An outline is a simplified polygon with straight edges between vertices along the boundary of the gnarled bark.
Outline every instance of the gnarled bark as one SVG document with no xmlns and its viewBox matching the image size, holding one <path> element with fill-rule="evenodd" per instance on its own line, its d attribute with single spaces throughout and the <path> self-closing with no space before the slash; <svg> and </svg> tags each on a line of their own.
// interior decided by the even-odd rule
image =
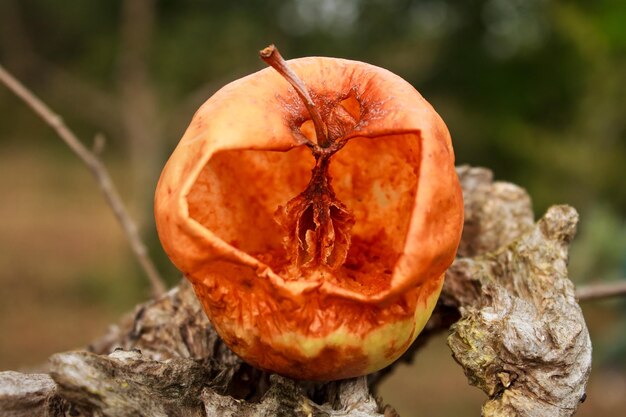
<svg viewBox="0 0 626 417">
<path fill-rule="evenodd" d="M 575 210 L 566 206 L 552 207 L 536 225 L 533 221 L 530 200 L 525 192 L 512 184 L 493 182 L 491 173 L 485 169 L 461 167 L 458 171 L 464 191 L 466 218 L 464 234 L 458 258 L 449 270 L 440 302 L 425 330 L 402 360 L 409 361 L 431 334 L 450 328 L 449 346 L 471 383 L 485 391 L 489 398 L 482 411 L 486 417 L 515 416 L 572 416 L 584 392 L 590 368 L 591 346 L 586 326 L 566 270 L 568 245 L 575 232 L 577 217 Z M 323 384 L 294 381 L 257 370 L 243 362 L 222 343 L 203 313 L 190 286 L 184 281 L 161 298 L 141 305 L 86 350 L 53 355 L 50 375 L 28 375 L 11 372 L 0 373 L 0 414 L 12 416 L 60 416 L 71 410 L 72 415 L 115 416 L 334 416 L 368 417 L 394 414 L 392 409 L 383 410 L 372 395 L 381 379 L 389 373 L 393 366 L 367 377 Z"/>
</svg>

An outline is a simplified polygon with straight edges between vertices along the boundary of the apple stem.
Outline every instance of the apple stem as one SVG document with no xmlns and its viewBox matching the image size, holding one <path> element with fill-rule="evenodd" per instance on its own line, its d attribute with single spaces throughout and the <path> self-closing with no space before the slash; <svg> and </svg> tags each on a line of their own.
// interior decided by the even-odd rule
<svg viewBox="0 0 626 417">
<path fill-rule="evenodd" d="M 260 51 L 259 54 L 262 60 L 273 68 L 287 80 L 292 86 L 303 101 L 310 115 L 312 121 L 314 125 L 317 139 L 317 145 L 323 148 L 328 148 L 331 144 L 330 140 L 328 139 L 327 128 L 321 116 L 303 81 L 295 74 L 281 55 L 276 47 L 272 44 Z"/>
</svg>

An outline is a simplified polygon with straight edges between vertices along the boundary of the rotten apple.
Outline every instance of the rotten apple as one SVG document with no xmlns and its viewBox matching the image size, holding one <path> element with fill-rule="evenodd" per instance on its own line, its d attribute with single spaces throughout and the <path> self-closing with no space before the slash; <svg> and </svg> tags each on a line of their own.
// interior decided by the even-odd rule
<svg viewBox="0 0 626 417">
<path fill-rule="evenodd" d="M 201 106 L 163 170 L 155 196 L 155 215 L 160 238 L 167 255 L 192 283 L 208 317 L 223 340 L 239 356 L 256 367 L 295 378 L 311 380 L 333 380 L 375 372 L 398 358 L 419 334 L 433 310 L 443 282 L 444 273 L 455 257 L 463 222 L 463 205 L 449 132 L 441 118 L 410 84 L 387 70 L 361 62 L 321 57 L 311 57 L 284 61 L 273 45 L 260 52 L 270 67 L 226 85 Z"/>
</svg>

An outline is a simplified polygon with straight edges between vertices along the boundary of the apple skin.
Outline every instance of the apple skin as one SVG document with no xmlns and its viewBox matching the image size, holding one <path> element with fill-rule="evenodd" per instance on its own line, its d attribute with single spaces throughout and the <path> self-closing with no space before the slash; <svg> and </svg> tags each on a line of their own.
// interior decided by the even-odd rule
<svg viewBox="0 0 626 417">
<path fill-rule="evenodd" d="M 285 234 L 275 220 L 275 211 L 305 188 L 314 162 L 301 137 L 315 141 L 307 110 L 288 83 L 270 67 L 226 85 L 201 106 L 163 170 L 155 195 L 155 218 L 160 239 L 168 256 L 190 281 L 211 322 L 226 344 L 245 361 L 264 370 L 303 380 L 333 380 L 366 374 L 383 368 L 403 354 L 424 327 L 439 297 L 445 271 L 454 259 L 463 227 L 463 204 L 449 131 L 437 113 L 409 83 L 388 71 L 362 62 L 312 56 L 287 62 L 304 82 L 331 126 L 339 112 L 348 112 L 354 121 L 336 125 L 348 143 L 331 158 L 330 171 L 336 195 L 356 217 L 346 262 L 338 268 L 300 268 L 290 260 L 284 246 Z"/>
</svg>

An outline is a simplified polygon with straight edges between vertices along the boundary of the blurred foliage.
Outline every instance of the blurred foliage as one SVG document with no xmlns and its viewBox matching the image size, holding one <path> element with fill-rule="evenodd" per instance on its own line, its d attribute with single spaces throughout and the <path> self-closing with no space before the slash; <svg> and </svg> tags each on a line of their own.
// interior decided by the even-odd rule
<svg viewBox="0 0 626 417">
<path fill-rule="evenodd" d="M 623 103 L 626 95 L 626 3 L 609 1 L 489 0 L 485 1 L 405 0 L 347 0 L 235 1 L 158 1 L 154 35 L 147 54 L 151 80 L 156 90 L 160 115 L 171 114 L 190 93 L 211 81 L 214 88 L 263 66 L 255 51 L 272 41 L 280 46 L 285 56 L 326 55 L 358 59 L 388 68 L 413 83 L 441 113 L 452 131 L 459 162 L 493 167 L 498 177 L 517 182 L 531 191 L 539 213 L 554 202 L 569 202 L 584 211 L 598 202 L 619 213 L 626 213 L 626 189 L 621 182 L 626 172 L 626 120 Z M 120 69 L 120 1 L 4 0 L 17 3 L 28 50 L 83 81 L 91 83 L 104 90 L 115 92 Z M 32 129 L 30 117 L 11 117 L 24 111 L 3 96 L 1 104 L 4 116 L 17 122 L 2 125 L 4 139 L 8 131 Z M 162 160 L 174 146 L 191 113 L 167 123 Z M 24 39 L 13 41 L 5 31 L 0 58 L 10 66 L 18 61 Z M 83 131 L 105 130 L 114 144 L 126 140 L 104 120 L 100 126 L 85 121 Z M 46 89 L 46 76 L 33 67 L 21 75 L 33 88 Z"/>
<path fill-rule="evenodd" d="M 596 201 L 605 201 L 611 210 L 626 212 L 626 188 L 620 183 L 626 172 L 626 134 L 623 102 L 626 95 L 626 5 L 621 2 L 605 1 L 491 0 L 484 1 L 406 0 L 347 0 L 235 1 L 157 1 L 156 26 L 148 54 L 150 74 L 158 95 L 160 114 L 169 114 L 191 92 L 210 81 L 217 86 L 263 66 L 255 51 L 272 41 L 279 45 L 285 56 L 328 55 L 362 60 L 386 67 L 413 83 L 435 106 L 447 122 L 453 134 L 459 162 L 492 167 L 500 178 L 514 181 L 529 189 L 540 212 L 554 202 L 569 202 L 584 210 Z M 60 68 L 105 90 L 115 91 L 119 69 L 120 37 L 119 28 L 120 1 L 85 1 L 19 0 L 23 31 L 33 52 Z M 11 50 L 25 42 L 4 38 L 1 59 L 10 65 L 19 51 Z M 187 121 L 181 118 L 168 127 L 166 149 L 173 147 Z M 23 110 L 4 98 L 1 103 L 6 118 Z M 46 77 L 31 68 L 25 80 L 36 88 L 38 80 L 45 83 Z M 31 128 L 31 120 L 3 125 L 2 130 Z M 102 126 L 87 125 L 89 131 L 108 130 L 104 121 Z M 115 135 L 109 139 L 123 142 L 125 137 Z"/>
<path fill-rule="evenodd" d="M 121 23 L 125 9 L 122 0 L 0 0 L 0 61 L 62 114 L 81 137 L 88 139 L 100 131 L 107 133 L 106 163 L 124 167 L 114 172 L 126 196 L 133 202 L 154 251 L 159 247 L 151 221 L 150 196 L 162 165 L 177 142 L 197 106 L 223 84 L 263 67 L 256 51 L 270 43 L 277 43 L 285 57 L 322 55 L 361 60 L 387 68 L 411 82 L 435 107 L 451 129 L 458 163 L 491 167 L 499 179 L 515 182 L 527 189 L 533 198 L 538 216 L 552 203 L 571 203 L 581 212 L 580 234 L 572 250 L 572 275 L 575 281 L 625 279 L 626 267 L 626 1 L 502 0 L 268 0 L 264 1 L 152 0 L 154 15 L 139 55 L 145 59 L 146 72 L 140 86 L 149 88 L 156 111 L 142 118 L 141 109 L 136 109 L 138 121 L 148 127 L 158 127 L 149 149 L 133 148 L 132 130 L 125 127 L 123 113 L 136 110 L 123 107 L 122 81 L 129 72 L 121 57 L 126 51 Z M 57 139 L 5 90 L 0 88 L 0 146 L 22 146 L 24 136 L 56 162 L 72 159 Z M 616 323 L 615 337 L 598 341 L 599 352 L 614 357 L 626 351 L 625 322 Z M 116 296 L 94 277 L 94 283 L 75 288 L 80 294 Z M 170 277 L 177 277 L 162 253 L 157 260 Z M 153 164 L 137 165 L 137 160 L 153 160 Z M 138 16 L 137 25 L 141 27 L 144 16 Z M 619 300 L 616 310 L 626 308 Z"/>
</svg>

